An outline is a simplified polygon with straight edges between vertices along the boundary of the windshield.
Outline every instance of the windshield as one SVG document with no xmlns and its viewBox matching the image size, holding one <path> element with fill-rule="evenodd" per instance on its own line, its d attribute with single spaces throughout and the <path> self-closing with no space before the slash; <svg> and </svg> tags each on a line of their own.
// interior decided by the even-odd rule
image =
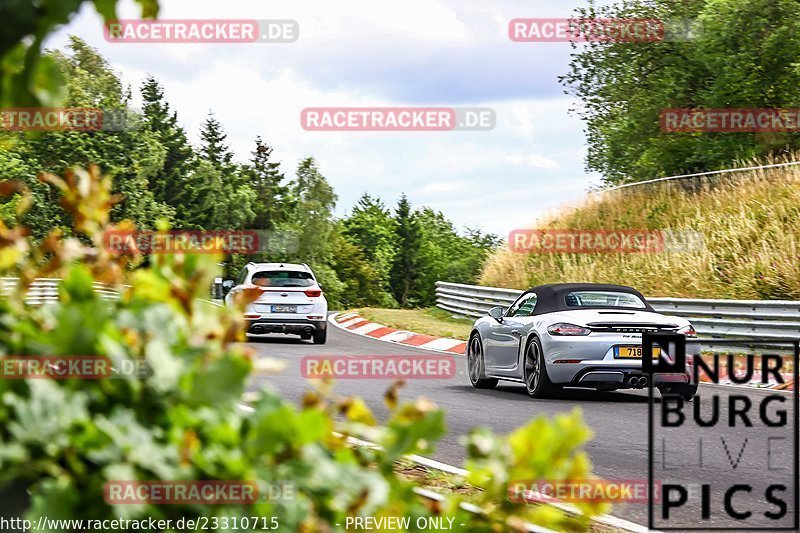
<svg viewBox="0 0 800 533">
<path fill-rule="evenodd" d="M 618 307 L 641 308 L 646 308 L 645 303 L 637 296 L 631 293 L 607 291 L 576 291 L 568 293 L 565 297 L 567 307 Z"/>
<path fill-rule="evenodd" d="M 310 273 L 303 271 L 288 271 L 282 270 L 280 271 L 263 271 L 254 273 L 252 277 L 251 282 L 255 285 L 263 287 L 307 287 L 314 284 L 314 280 Z"/>
</svg>

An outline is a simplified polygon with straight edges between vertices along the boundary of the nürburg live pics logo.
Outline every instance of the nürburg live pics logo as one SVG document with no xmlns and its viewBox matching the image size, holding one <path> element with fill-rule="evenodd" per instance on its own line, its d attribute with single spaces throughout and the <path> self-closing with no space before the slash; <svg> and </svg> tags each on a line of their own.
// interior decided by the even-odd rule
<svg viewBox="0 0 800 533">
<path fill-rule="evenodd" d="M 648 501 L 648 528 L 664 531 L 796 531 L 798 527 L 798 399 L 797 378 L 798 341 L 688 339 L 682 335 L 665 333 L 643 333 L 643 370 L 650 375 L 648 475 L 651 495 L 655 483 L 661 488 L 660 499 Z M 712 382 L 700 387 L 696 396 L 690 400 L 686 398 L 685 379 L 687 367 L 694 383 Z M 653 359 L 653 345 L 661 347 L 658 359 Z M 654 397 L 654 387 L 664 389 L 660 399 Z"/>
</svg>

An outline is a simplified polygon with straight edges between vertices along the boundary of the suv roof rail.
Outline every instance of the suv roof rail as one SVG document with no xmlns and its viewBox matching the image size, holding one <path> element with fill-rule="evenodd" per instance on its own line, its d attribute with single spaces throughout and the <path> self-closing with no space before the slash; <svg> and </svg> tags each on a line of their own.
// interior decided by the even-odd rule
<svg viewBox="0 0 800 533">
<path fill-rule="evenodd" d="M 305 263 L 301 263 L 301 264 L 305 269 L 309 271 L 311 270 L 309 266 Z"/>
</svg>

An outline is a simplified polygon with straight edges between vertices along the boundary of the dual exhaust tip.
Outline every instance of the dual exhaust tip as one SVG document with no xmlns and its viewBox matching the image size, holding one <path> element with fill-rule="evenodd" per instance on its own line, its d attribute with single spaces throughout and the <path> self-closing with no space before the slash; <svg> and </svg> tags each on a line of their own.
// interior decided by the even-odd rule
<svg viewBox="0 0 800 533">
<path fill-rule="evenodd" d="M 648 385 L 648 376 L 631 376 L 628 380 L 629 384 L 634 387 L 644 387 Z"/>
<path fill-rule="evenodd" d="M 256 324 L 250 328 L 249 333 L 254 334 L 265 334 L 269 332 L 266 327 L 262 325 Z M 304 334 L 310 335 L 313 334 L 315 328 L 311 326 L 306 326 L 303 330 Z M 285 327 L 281 331 L 285 331 Z"/>
</svg>

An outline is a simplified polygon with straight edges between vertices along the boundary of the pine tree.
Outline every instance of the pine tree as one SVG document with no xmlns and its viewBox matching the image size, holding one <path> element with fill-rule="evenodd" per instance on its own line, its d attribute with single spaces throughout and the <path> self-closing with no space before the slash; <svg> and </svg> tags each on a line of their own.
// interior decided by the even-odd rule
<svg viewBox="0 0 800 533">
<path fill-rule="evenodd" d="M 202 127 L 200 135 L 202 140 L 201 151 L 202 157 L 216 166 L 221 167 L 231 164 L 233 155 L 229 147 L 226 143 L 227 137 L 220 122 L 214 117 L 213 113 L 210 112 Z"/>
<path fill-rule="evenodd" d="M 163 169 L 150 179 L 150 189 L 157 200 L 173 207 L 176 212 L 176 225 L 182 228 L 202 227 L 201 215 L 208 209 L 208 189 L 194 171 L 196 156 L 183 128 L 179 126 L 176 112 L 172 111 L 169 104 L 164 98 L 163 89 L 153 76 L 147 76 L 142 88 L 144 126 L 156 135 L 158 140 L 166 150 Z"/>
<path fill-rule="evenodd" d="M 249 178 L 250 185 L 256 193 L 255 216 L 252 226 L 255 229 L 273 230 L 287 218 L 288 187 L 282 183 L 285 175 L 280 171 L 280 163 L 270 161 L 274 150 L 259 137 L 256 140 L 256 147 L 252 154 Z"/>
<path fill-rule="evenodd" d="M 202 172 L 209 191 L 209 202 L 213 206 L 208 210 L 205 225 L 206 229 L 242 229 L 248 226 L 255 216 L 253 209 L 256 196 L 247 179 L 248 170 L 233 162 L 233 154 L 226 142 L 227 136 L 221 124 L 210 112 L 200 131 L 202 142 L 199 152 L 203 165 Z"/>
<path fill-rule="evenodd" d="M 420 273 L 420 264 L 421 230 L 417 217 L 412 213 L 410 203 L 404 193 L 399 200 L 395 215 L 397 242 L 397 251 L 395 255 L 390 273 L 390 281 L 392 290 L 397 301 L 404 307 L 412 307 L 418 300 L 419 289 L 417 279 Z"/>
</svg>

